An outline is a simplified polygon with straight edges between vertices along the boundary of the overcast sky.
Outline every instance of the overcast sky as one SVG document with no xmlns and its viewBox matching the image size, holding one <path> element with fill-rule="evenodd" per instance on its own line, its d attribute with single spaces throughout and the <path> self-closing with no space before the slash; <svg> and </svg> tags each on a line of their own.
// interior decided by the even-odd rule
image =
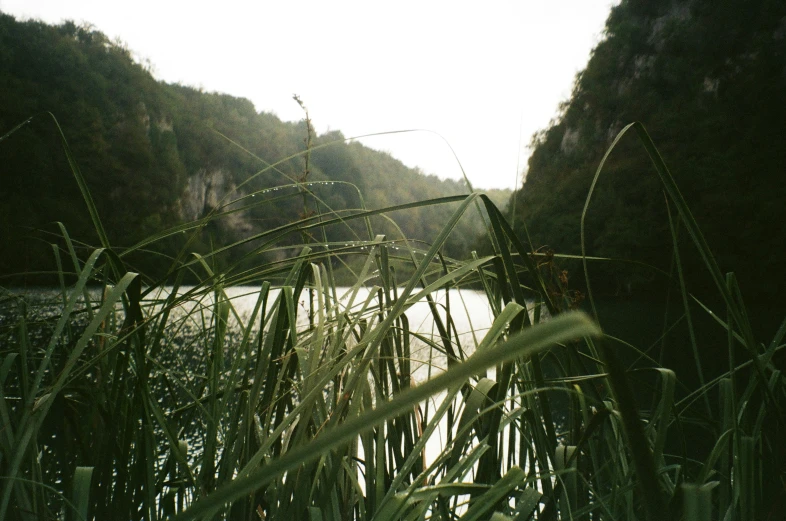
<svg viewBox="0 0 786 521">
<path fill-rule="evenodd" d="M 556 115 L 559 102 L 569 98 L 575 74 L 584 68 L 593 47 L 599 42 L 608 13 L 615 0 L 427 1 L 322 0 L 276 1 L 226 0 L 221 1 L 141 0 L 0 0 L 0 10 L 20 18 L 37 18 L 53 24 L 68 19 L 92 24 L 111 38 L 121 39 L 140 60 L 150 60 L 157 78 L 251 99 L 259 111 L 273 112 L 284 120 L 300 120 L 304 115 L 291 96 L 297 92 L 308 107 L 317 131 L 340 130 L 348 137 L 403 129 L 425 129 L 430 131 L 365 138 L 363 144 L 389 152 L 406 164 L 443 177 L 460 178 L 461 171 L 446 142 L 452 147 L 475 188 L 515 187 L 517 169 L 525 171 L 530 137 Z"/>
</svg>

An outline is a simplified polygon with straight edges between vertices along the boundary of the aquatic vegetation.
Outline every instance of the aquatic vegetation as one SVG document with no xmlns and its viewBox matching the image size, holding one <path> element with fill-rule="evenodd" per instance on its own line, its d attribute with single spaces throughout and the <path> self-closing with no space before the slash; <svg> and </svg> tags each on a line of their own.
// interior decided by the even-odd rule
<svg viewBox="0 0 786 521">
<path fill-rule="evenodd" d="M 670 279 L 683 307 L 676 321 L 687 322 L 691 345 L 697 345 L 690 313 L 708 313 L 729 341 L 711 355 L 729 357 L 724 372 L 693 385 L 682 377 L 683 368 L 666 367 L 644 349 L 604 334 L 591 290 L 587 294 L 589 315 L 573 309 L 580 303 L 547 257 L 523 243 L 487 196 L 475 193 L 375 210 L 327 211 L 311 198 L 316 211 L 294 222 L 247 238 L 206 255 L 190 255 L 185 247 L 165 277 L 153 281 L 134 271 L 129 260 L 172 234 L 199 234 L 207 220 L 177 226 L 123 250 L 110 245 L 75 162 L 67 153 L 101 243 L 95 249 L 73 242 L 64 227 L 53 251 L 60 287 L 41 306 L 36 292 L 3 290 L 0 359 L 0 519 L 408 519 L 654 519 L 777 518 L 783 514 L 785 380 L 776 362 L 782 352 L 786 321 L 766 344 L 756 340 L 733 274 L 722 274 L 657 150 L 640 124 L 622 130 L 635 132 L 651 158 L 669 203 L 672 229 L 684 228 L 702 257 L 723 306 L 717 311 L 692 298 L 680 273 L 680 256 L 675 239 L 675 275 Z M 367 217 L 429 205 L 452 205 L 453 213 L 433 243 L 425 245 L 375 234 Z M 464 260 L 445 257 L 440 251 L 460 219 L 469 211 L 486 220 L 493 253 Z M 479 291 L 492 319 L 461 332 L 456 325 L 461 314 L 474 320 L 456 289 Z M 278 248 L 276 240 L 294 232 L 305 237 L 301 250 L 273 263 L 254 263 L 261 253 Z M 365 224 L 369 235 L 352 242 L 331 243 L 325 228 L 355 221 Z M 243 262 L 222 266 L 212 261 L 229 247 L 246 251 Z M 417 306 L 430 314 L 429 328 L 413 322 Z M 353 275 L 349 286 L 336 283 L 336 269 Z M 644 317 L 673 328 L 674 318 Z M 695 369 L 703 376 L 698 348 Z M 592 273 L 585 256 L 586 279 Z"/>
</svg>

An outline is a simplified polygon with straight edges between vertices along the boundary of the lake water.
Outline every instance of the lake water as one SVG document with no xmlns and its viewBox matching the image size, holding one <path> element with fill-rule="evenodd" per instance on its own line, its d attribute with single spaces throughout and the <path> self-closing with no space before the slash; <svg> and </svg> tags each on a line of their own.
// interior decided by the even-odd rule
<svg viewBox="0 0 786 521">
<path fill-rule="evenodd" d="M 431 294 L 443 323 L 447 325 L 446 308 L 450 308 L 451 331 L 456 335 L 464 355 L 472 354 L 493 321 L 494 317 L 485 293 L 479 291 L 451 289 L 436 291 Z M 434 318 L 432 308 L 424 298 L 406 307 L 404 311 L 409 322 L 410 330 L 441 344 L 440 336 Z M 230 321 L 237 328 L 246 325 L 259 297 L 259 288 L 250 286 L 228 287 L 225 292 L 240 320 Z M 435 352 L 427 352 L 426 344 L 416 342 L 413 346 L 413 377 L 417 383 L 429 378 L 429 366 L 434 375 L 446 367 L 445 357 Z M 354 296 L 351 288 L 339 287 L 336 291 L 336 300 L 330 295 L 330 303 L 342 313 L 357 313 L 370 296 L 369 288 L 360 288 Z M 198 296 L 181 303 L 178 314 L 186 315 L 198 309 L 206 321 L 210 319 L 213 303 L 213 293 Z M 298 329 L 303 330 L 307 329 L 310 301 L 308 290 L 303 290 L 298 301 Z M 272 304 L 280 295 L 280 289 L 271 289 L 268 299 L 268 316 L 271 312 Z M 151 297 L 158 300 L 164 299 L 168 294 L 166 289 Z M 369 306 L 369 317 L 378 305 L 375 294 L 373 304 Z M 184 286 L 178 293 L 187 295 L 193 288 Z M 431 354 L 431 365 L 425 363 Z M 154 304 L 149 310 L 155 310 Z"/>
<path fill-rule="evenodd" d="M 437 305 L 438 313 L 444 322 L 447 318 L 446 308 L 450 308 L 451 330 L 458 340 L 462 357 L 471 355 L 484 337 L 494 318 L 486 294 L 477 291 L 452 289 L 437 291 L 431 294 Z M 190 334 L 199 335 L 211 327 L 214 293 L 201 294 L 190 287 L 182 287 L 179 292 L 182 296 L 193 292 L 193 298 L 184 298 L 171 315 L 170 323 L 182 322 L 175 335 L 183 336 L 177 342 L 187 342 Z M 446 356 L 422 342 L 413 339 L 411 355 L 414 384 L 421 382 L 445 369 L 447 365 Z M 230 324 L 236 340 L 242 327 L 247 324 L 259 297 L 259 287 L 228 287 L 225 292 L 234 310 Z M 432 308 L 424 298 L 407 306 L 404 310 L 409 322 L 409 328 L 440 346 L 442 341 L 435 323 Z M 354 296 L 351 288 L 336 288 L 336 299 L 330 298 L 331 305 L 341 313 L 356 313 L 371 296 L 370 289 L 361 288 Z M 19 291 L 37 305 L 35 314 L 39 317 L 59 315 L 62 301 L 57 291 L 47 290 Z M 444 419 L 427 443 L 425 458 L 428 466 L 442 451 L 447 435 Z M 193 463 L 201 452 L 204 429 L 200 422 L 195 422 L 192 432 L 182 433 L 189 445 L 189 458 Z M 310 305 L 309 291 L 305 289 L 298 298 L 298 330 L 307 330 Z M 143 306 L 146 317 L 153 317 L 161 308 L 161 302 L 172 292 L 170 287 L 150 296 Z M 11 325 L 16 321 L 8 311 L 15 306 L 10 306 L 0 309 L 0 324 Z M 444 391 L 432 397 L 428 403 L 429 417 L 445 397 Z M 281 289 L 272 289 L 268 298 L 268 315 L 272 312 L 274 300 L 281 295 Z M 378 304 L 375 294 L 367 312 L 372 324 Z M 94 303 L 101 300 L 100 290 L 89 290 L 89 297 Z M 32 340 L 37 343 L 49 341 L 45 327 L 41 332 L 41 338 Z M 166 459 L 167 449 L 162 444 L 161 463 Z M 167 390 L 160 389 L 162 400 L 167 401 Z M 257 334 L 259 327 L 257 318 L 254 328 Z M 494 379 L 494 372 L 491 368 L 488 375 Z M 229 342 L 226 349 L 231 349 L 234 344 Z"/>
<path fill-rule="evenodd" d="M 446 309 L 450 308 L 450 316 L 463 356 L 470 356 L 482 340 L 494 319 L 492 311 L 486 294 L 480 291 L 452 289 L 447 291 L 442 290 L 431 294 L 437 305 L 438 312 L 445 325 L 447 316 Z M 428 347 L 425 343 L 414 341 L 412 347 L 412 358 L 413 378 L 416 384 L 443 371 L 447 365 L 447 360 L 444 354 Z M 435 343 L 441 345 L 441 339 L 434 318 L 432 308 L 425 298 L 404 309 L 409 322 L 410 329 L 428 338 Z M 231 300 L 239 315 L 245 319 L 251 315 L 258 296 L 258 289 L 249 287 L 236 287 L 227 290 L 227 295 Z M 425 453 L 425 465 L 430 465 L 443 450 L 447 439 L 447 422 L 444 418 L 427 443 Z M 360 306 L 370 295 L 369 289 L 361 288 L 353 298 L 351 288 L 337 288 L 337 305 L 344 311 L 357 311 Z M 303 291 L 299 301 L 299 324 L 301 328 L 306 328 L 309 306 L 308 292 Z M 431 397 L 428 406 L 431 415 L 446 397 L 445 391 Z M 493 367 L 486 372 L 488 376 L 493 379 L 496 373 Z M 279 296 L 279 290 L 274 290 L 271 294 L 271 298 Z M 362 445 L 359 445 L 359 457 L 363 457 Z"/>
<path fill-rule="evenodd" d="M 447 291 L 438 291 L 431 294 L 443 323 L 447 324 L 446 308 L 450 308 L 451 328 L 455 328 L 454 334 L 458 339 L 462 356 L 470 356 L 484 337 L 494 318 L 487 296 L 480 291 L 451 289 Z M 415 385 L 443 371 L 448 364 L 444 354 L 430 347 L 422 341 L 413 340 L 411 353 L 413 378 Z M 418 333 L 438 345 L 443 344 L 428 301 L 424 298 L 404 308 L 409 322 L 410 330 Z M 259 287 L 228 287 L 226 294 L 242 324 L 246 324 L 253 311 L 259 297 Z M 354 296 L 352 288 L 336 288 L 336 299 L 331 298 L 331 305 L 337 306 L 341 313 L 358 313 L 371 294 L 369 289 L 361 288 Z M 444 418 L 427 443 L 425 454 L 425 464 L 430 465 L 442 451 L 447 439 L 447 424 Z M 184 316 L 200 308 L 208 321 L 214 298 L 209 294 L 183 303 L 181 310 Z M 309 292 L 305 289 L 298 299 L 298 330 L 307 330 L 310 305 Z M 433 395 L 428 404 L 421 404 L 422 409 L 428 407 L 429 417 L 445 398 L 446 392 Z M 271 313 L 272 304 L 280 295 L 281 290 L 273 289 L 268 298 L 268 313 Z M 192 439 L 193 449 L 198 451 L 201 445 L 200 440 Z M 375 293 L 371 308 L 376 310 L 377 302 Z M 487 373 L 489 377 L 494 378 L 495 372 L 492 367 Z M 363 457 L 362 445 L 359 445 L 359 457 Z M 181 292 L 187 293 L 192 288 L 181 288 Z M 157 296 L 166 298 L 166 291 Z"/>
</svg>

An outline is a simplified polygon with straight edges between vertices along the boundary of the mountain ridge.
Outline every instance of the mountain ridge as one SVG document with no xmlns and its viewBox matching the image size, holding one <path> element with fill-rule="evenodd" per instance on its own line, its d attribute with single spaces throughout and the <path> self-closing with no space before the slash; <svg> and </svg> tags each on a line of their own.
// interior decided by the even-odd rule
<svg viewBox="0 0 786 521">
<path fill-rule="evenodd" d="M 305 122 L 283 122 L 275 115 L 257 111 L 249 100 L 155 80 L 149 70 L 134 61 L 131 51 L 91 27 L 67 22 L 54 27 L 38 21 L 19 22 L 9 15 L 0 13 L 0 85 L 8 100 L 0 110 L 0 132 L 4 133 L 34 114 L 54 113 L 89 187 L 112 244 L 128 246 L 167 227 L 206 216 L 234 199 L 247 202 L 252 194 L 271 199 L 221 217 L 193 246 L 196 252 L 205 252 L 251 233 L 299 220 L 310 212 L 359 208 L 359 191 L 370 209 L 468 192 L 463 182 L 424 175 L 389 155 L 347 140 L 339 130 L 316 135 Z M 56 127 L 48 117 L 37 117 L 0 143 L 0 153 L 5 157 L 3 193 L 0 197 L 0 235 L 5 251 L 0 260 L 0 273 L 7 274 L 45 269 L 48 246 L 29 241 L 29 229 L 52 228 L 52 221 L 62 221 L 75 238 L 95 245 L 95 236 L 64 156 Z M 395 214 L 398 225 L 407 238 L 428 241 L 434 238 L 454 207 L 442 205 Z M 473 237 L 483 229 L 478 219 L 464 218 L 445 249 L 450 256 L 467 256 Z M 364 226 L 332 227 L 330 236 L 339 242 L 365 233 Z M 383 219 L 375 219 L 377 230 L 397 238 L 398 230 Z M 315 183 L 308 202 L 298 193 L 306 181 Z M 509 192 L 492 190 L 487 192 L 500 203 L 508 198 Z M 179 246 L 171 243 L 158 253 L 172 256 Z M 302 239 L 296 234 L 283 240 L 282 245 L 295 245 Z"/>
<path fill-rule="evenodd" d="M 771 300 L 786 290 L 784 277 L 761 277 L 761 273 L 777 273 L 786 260 L 782 245 L 786 242 L 786 211 L 781 203 L 786 196 L 782 174 L 786 160 L 786 125 L 786 6 L 781 2 L 734 0 L 720 4 L 703 0 L 685 2 L 624 0 L 612 9 L 606 24 L 605 37 L 593 51 L 587 67 L 577 75 L 571 98 L 562 105 L 559 117 L 547 128 L 533 136 L 533 150 L 524 184 L 517 193 L 516 220 L 526 225 L 534 247 L 546 245 L 559 253 L 580 254 L 580 220 L 588 190 L 603 155 L 625 124 L 640 120 L 654 140 L 723 269 L 736 272 L 745 295 Z M 644 261 L 669 272 L 672 248 L 666 205 L 650 161 L 633 135 L 623 137 L 604 167 L 586 218 L 587 254 Z M 591 274 L 607 292 L 627 287 L 644 292 L 660 287 L 659 277 L 620 265 L 592 267 Z M 701 262 L 683 232 L 681 240 L 685 273 L 700 293 L 709 284 Z"/>
</svg>

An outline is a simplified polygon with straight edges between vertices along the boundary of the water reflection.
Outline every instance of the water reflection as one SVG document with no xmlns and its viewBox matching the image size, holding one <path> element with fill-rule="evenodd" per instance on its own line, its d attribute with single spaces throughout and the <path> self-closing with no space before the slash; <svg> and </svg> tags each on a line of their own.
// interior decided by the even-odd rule
<svg viewBox="0 0 786 521">
<path fill-rule="evenodd" d="M 438 314 L 443 324 L 449 329 L 452 346 L 459 357 L 471 356 L 492 323 L 494 318 L 486 295 L 479 291 L 460 289 L 434 291 L 431 296 L 437 306 L 430 306 L 425 297 L 406 306 L 404 310 L 411 331 L 438 345 L 443 343 L 435 321 L 434 312 Z M 215 302 L 215 293 L 203 293 L 192 287 L 181 287 L 178 294 L 186 298 L 181 301 L 171 318 L 176 320 L 188 317 L 188 321 L 182 326 L 184 334 L 197 331 L 210 322 Z M 224 289 L 226 297 L 232 305 L 232 317 L 230 322 L 236 333 L 247 326 L 259 296 L 260 288 L 251 286 L 237 286 Z M 420 382 L 444 370 L 447 364 L 445 354 L 414 338 L 412 349 L 413 376 L 416 382 Z M 331 315 L 360 313 L 370 297 L 377 298 L 368 288 L 359 288 L 355 293 L 352 288 L 340 287 L 332 294 L 321 297 L 332 308 Z M 297 303 L 297 330 L 303 332 L 309 330 L 309 316 L 312 306 L 320 297 L 316 292 L 307 288 L 300 294 Z M 171 288 L 166 288 L 149 297 L 147 310 L 148 316 L 154 316 L 171 292 Z M 271 289 L 268 297 L 267 316 L 265 322 L 267 328 L 276 307 L 271 304 L 281 297 L 281 289 Z M 365 314 L 371 322 L 379 319 L 377 301 L 366 307 Z M 254 335 L 259 332 L 259 319 L 250 329 Z"/>
</svg>

